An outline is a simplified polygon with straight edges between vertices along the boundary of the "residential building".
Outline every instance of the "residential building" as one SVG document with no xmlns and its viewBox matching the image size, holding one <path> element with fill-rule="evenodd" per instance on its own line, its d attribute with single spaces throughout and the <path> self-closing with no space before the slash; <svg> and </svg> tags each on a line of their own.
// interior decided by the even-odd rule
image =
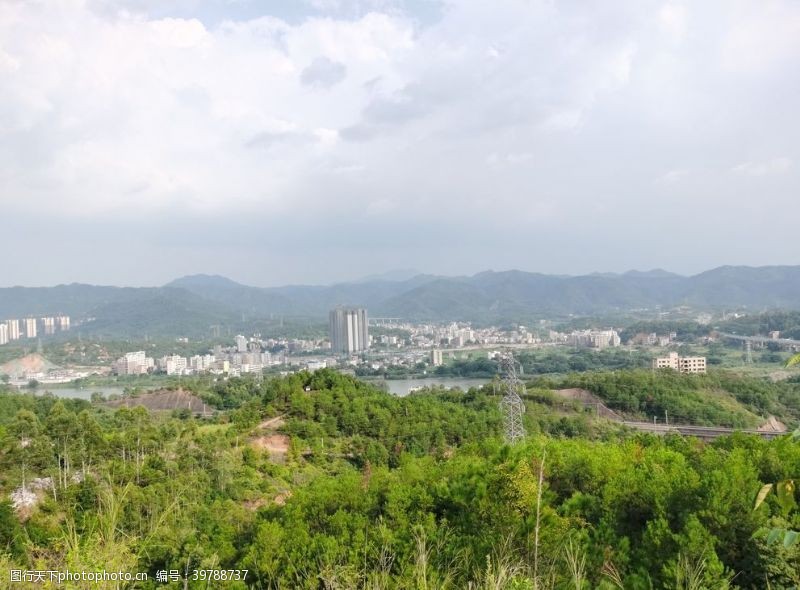
<svg viewBox="0 0 800 590">
<path fill-rule="evenodd" d="M 37 338 L 37 322 L 36 318 L 27 318 L 24 320 L 25 332 L 27 338 Z"/>
<path fill-rule="evenodd" d="M 612 328 L 607 330 L 585 330 L 573 331 L 568 338 L 568 342 L 572 345 L 578 347 L 589 347 L 601 349 L 608 347 L 616 347 L 620 345 L 620 338 L 617 332 Z"/>
<path fill-rule="evenodd" d="M 247 338 L 241 335 L 237 335 L 235 338 L 235 343 L 237 351 L 241 353 L 247 352 L 247 345 L 248 343 Z"/>
<path fill-rule="evenodd" d="M 155 365 L 154 359 L 146 356 L 144 351 L 128 352 L 112 364 L 112 371 L 118 375 L 138 375 L 148 373 Z"/>
<path fill-rule="evenodd" d="M 45 317 L 41 318 L 43 329 L 45 335 L 51 335 L 55 333 L 56 326 L 56 322 L 54 317 Z"/>
<path fill-rule="evenodd" d="M 442 351 L 438 349 L 432 349 L 431 352 L 431 364 L 434 366 L 440 366 L 443 364 L 443 360 Z"/>
<path fill-rule="evenodd" d="M 60 331 L 68 331 L 70 328 L 70 316 L 59 316 L 55 318 L 57 324 Z"/>
<path fill-rule="evenodd" d="M 8 335 L 9 341 L 14 340 L 18 340 L 21 336 L 19 320 L 15 319 L 6 320 L 6 324 L 8 328 Z"/>
<path fill-rule="evenodd" d="M 168 376 L 169 375 L 184 375 L 187 371 L 187 358 L 177 355 L 171 355 L 163 358 L 162 361 L 162 365 Z"/>
<path fill-rule="evenodd" d="M 212 363 L 211 370 L 218 373 L 230 373 L 230 362 L 227 360 L 217 359 Z"/>
<path fill-rule="evenodd" d="M 668 356 L 657 358 L 653 360 L 653 368 L 658 369 L 667 368 L 678 371 L 682 373 L 706 373 L 706 357 L 680 357 L 677 352 L 670 352 Z"/>
<path fill-rule="evenodd" d="M 369 341 L 367 319 L 367 310 L 362 308 L 338 308 L 330 311 L 329 320 L 331 346 L 332 352 L 349 353 L 367 350 L 369 346 Z"/>
<path fill-rule="evenodd" d="M 9 340 L 8 333 L 8 328 L 7 324 L 3 323 L 0 326 L 0 345 L 8 344 Z"/>
<path fill-rule="evenodd" d="M 189 367 L 195 372 L 202 372 L 210 370 L 216 360 L 215 356 L 210 354 L 198 355 L 192 356 L 189 360 Z"/>
</svg>

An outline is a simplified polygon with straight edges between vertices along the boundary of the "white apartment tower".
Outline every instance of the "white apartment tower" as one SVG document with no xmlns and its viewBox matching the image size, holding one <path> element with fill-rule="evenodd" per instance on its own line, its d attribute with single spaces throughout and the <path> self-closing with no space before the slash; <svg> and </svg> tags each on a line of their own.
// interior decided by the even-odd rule
<svg viewBox="0 0 800 590">
<path fill-rule="evenodd" d="M 8 336 L 9 340 L 16 340 L 20 339 L 20 327 L 19 320 L 15 319 L 5 321 L 8 329 Z"/>
<path fill-rule="evenodd" d="M 8 326 L 4 323 L 0 323 L 0 345 L 7 344 L 9 342 L 8 331 Z"/>
<path fill-rule="evenodd" d="M 27 338 L 37 338 L 37 322 L 36 318 L 27 318 L 24 320 L 25 332 Z"/>
<path fill-rule="evenodd" d="M 369 346 L 369 342 L 367 322 L 367 310 L 362 308 L 337 308 L 330 311 L 329 317 L 331 348 L 333 352 L 344 353 L 351 353 L 366 350 Z"/>
<path fill-rule="evenodd" d="M 55 333 L 56 323 L 54 317 L 44 317 L 41 318 L 43 329 L 45 335 L 51 335 Z"/>
<path fill-rule="evenodd" d="M 64 331 L 68 331 L 70 328 L 70 316 L 59 316 L 55 318 L 55 319 L 58 326 L 59 330 Z"/>
</svg>

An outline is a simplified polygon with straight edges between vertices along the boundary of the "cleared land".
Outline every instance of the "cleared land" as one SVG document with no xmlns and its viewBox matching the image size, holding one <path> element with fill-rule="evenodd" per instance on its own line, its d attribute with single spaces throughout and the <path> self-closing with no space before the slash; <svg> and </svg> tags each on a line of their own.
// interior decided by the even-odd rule
<svg viewBox="0 0 800 590">
<path fill-rule="evenodd" d="M 162 390 L 139 395 L 134 397 L 126 397 L 122 399 L 105 402 L 103 405 L 110 408 L 126 408 L 143 407 L 151 411 L 167 411 L 187 409 L 194 415 L 211 415 L 216 411 L 207 405 L 197 396 L 185 390 L 179 389 L 175 390 Z"/>
</svg>

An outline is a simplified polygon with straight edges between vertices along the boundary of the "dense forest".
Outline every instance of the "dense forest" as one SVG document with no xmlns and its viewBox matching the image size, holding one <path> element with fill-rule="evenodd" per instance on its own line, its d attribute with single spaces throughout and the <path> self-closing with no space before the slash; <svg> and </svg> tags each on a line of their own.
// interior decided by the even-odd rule
<svg viewBox="0 0 800 590">
<path fill-rule="evenodd" d="M 149 580 L 120 587 L 141 588 L 429 589 L 664 588 L 796 588 L 800 582 L 800 545 L 770 541 L 771 531 L 800 528 L 795 489 L 782 485 L 755 508 L 761 487 L 800 476 L 800 444 L 788 436 L 769 441 L 741 434 L 706 443 L 680 437 L 639 435 L 551 405 L 553 386 L 585 387 L 624 408 L 643 403 L 638 391 L 649 390 L 648 409 L 684 405 L 690 419 L 715 421 L 714 403 L 700 403 L 709 390 L 725 391 L 754 417 L 780 410 L 791 416 L 798 408 L 798 383 L 772 384 L 727 373 L 698 378 L 633 371 L 569 375 L 557 383 L 533 381 L 526 395 L 528 439 L 512 447 L 502 443 L 502 418 L 491 387 L 467 392 L 428 390 L 401 399 L 355 379 L 327 370 L 272 379 L 232 379 L 198 387 L 197 393 L 220 410 L 211 418 L 195 418 L 187 411 L 159 412 L 0 392 L 0 569 L 117 570 L 149 573 Z M 200 568 L 249 570 L 244 582 L 155 581 L 157 571 L 190 572 Z M 36 498 L 22 507 L 13 507 L 8 496 L 24 487 Z M 655 380 L 642 389 L 644 376 Z M 268 445 L 285 440 L 284 449 Z"/>
</svg>

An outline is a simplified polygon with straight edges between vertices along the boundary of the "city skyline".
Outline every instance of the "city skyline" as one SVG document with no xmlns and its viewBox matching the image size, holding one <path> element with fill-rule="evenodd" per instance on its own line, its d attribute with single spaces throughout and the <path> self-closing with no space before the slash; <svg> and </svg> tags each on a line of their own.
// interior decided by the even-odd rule
<svg viewBox="0 0 800 590">
<path fill-rule="evenodd" d="M 378 0 L 291 3 L 166 0 L 6 2 L 0 11 L 0 202 L 7 220 L 3 239 L 22 248 L 25 256 L 8 256 L 2 286 L 69 283 L 158 285 L 182 275 L 207 271 L 259 286 L 348 281 L 389 268 L 415 268 L 430 274 L 467 275 L 489 268 L 575 274 L 661 267 L 686 275 L 725 264 L 764 265 L 796 262 L 788 243 L 800 211 L 800 121 L 794 112 L 800 88 L 800 6 L 790 1 L 689 3 L 669 1 L 599 3 Z"/>
</svg>

